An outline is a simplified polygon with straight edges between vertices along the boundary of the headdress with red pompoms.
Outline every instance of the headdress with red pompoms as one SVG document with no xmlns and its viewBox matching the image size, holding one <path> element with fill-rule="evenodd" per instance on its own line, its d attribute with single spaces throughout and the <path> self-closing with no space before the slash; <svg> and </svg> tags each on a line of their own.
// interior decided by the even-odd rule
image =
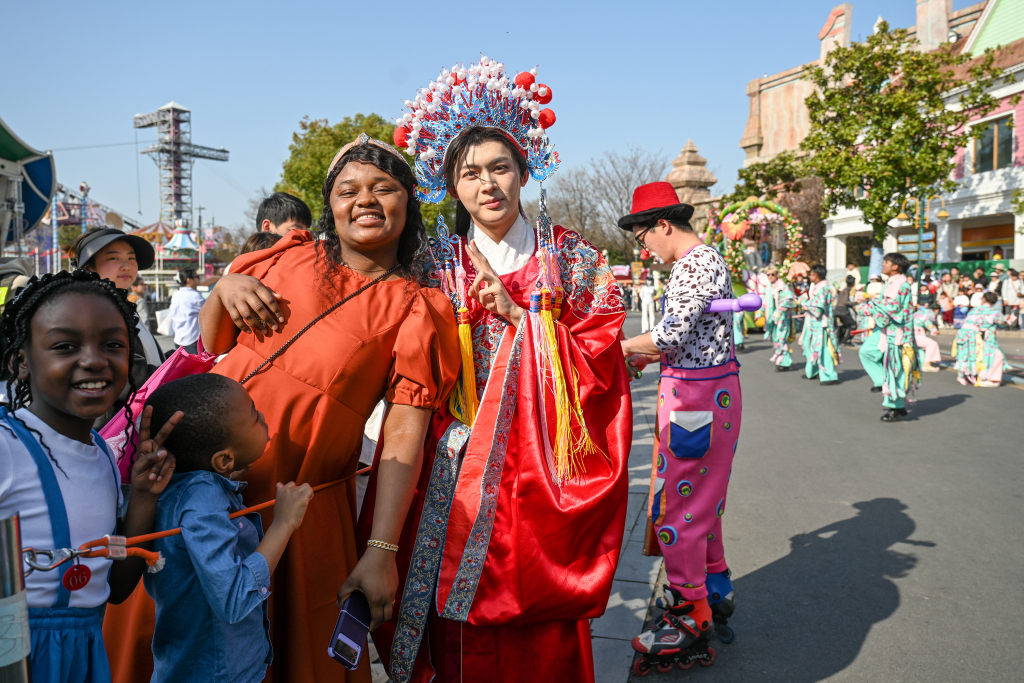
<svg viewBox="0 0 1024 683">
<path fill-rule="evenodd" d="M 511 81 L 505 74 L 503 64 L 481 56 L 480 63 L 465 67 L 460 64 L 441 71 L 439 77 L 417 93 L 414 99 L 404 103 L 409 110 L 398 121 L 394 136 L 394 143 L 416 157 L 417 199 L 436 204 L 443 199 L 447 191 L 443 168 L 445 156 L 450 143 L 467 128 L 478 126 L 499 128 L 524 151 L 532 178 L 542 182 L 555 171 L 559 160 L 545 132 L 557 120 L 552 109 L 541 107 L 552 100 L 552 88 L 536 81 L 537 68 L 519 73 Z"/>
</svg>

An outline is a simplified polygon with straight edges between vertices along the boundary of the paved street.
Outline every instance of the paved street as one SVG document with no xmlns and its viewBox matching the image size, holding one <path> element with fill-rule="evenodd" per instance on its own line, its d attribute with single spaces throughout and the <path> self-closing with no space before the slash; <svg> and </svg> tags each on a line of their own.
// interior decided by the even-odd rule
<svg viewBox="0 0 1024 683">
<path fill-rule="evenodd" d="M 734 467 L 724 532 L 737 593 L 736 640 L 732 645 L 714 644 L 719 656 L 713 668 L 650 675 L 647 680 L 756 681 L 1020 681 L 1024 635 L 1024 508 L 1022 450 L 1024 391 L 1014 385 L 987 391 L 959 385 L 951 371 L 925 375 L 909 420 L 895 424 L 881 423 L 881 395 L 871 393 L 855 349 L 845 348 L 839 386 L 823 387 L 796 372 L 774 373 L 768 344 L 755 336 L 740 356 L 745 403 L 742 435 Z M 654 367 L 634 386 L 635 422 L 630 510 L 623 556 L 607 615 L 593 622 L 598 681 L 625 681 L 632 661 L 628 644 L 644 617 L 661 561 L 640 556 L 650 456 L 656 373 Z M 637 314 L 629 315 L 627 334 L 639 333 Z"/>
</svg>

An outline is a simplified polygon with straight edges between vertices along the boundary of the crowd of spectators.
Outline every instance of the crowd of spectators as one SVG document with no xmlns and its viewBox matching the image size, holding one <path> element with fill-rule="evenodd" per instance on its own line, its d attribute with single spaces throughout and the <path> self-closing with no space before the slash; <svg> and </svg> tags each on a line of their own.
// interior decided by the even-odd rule
<svg viewBox="0 0 1024 683">
<path fill-rule="evenodd" d="M 1020 309 L 1024 296 L 1024 273 L 1008 268 L 1003 264 L 997 264 L 987 275 L 982 268 L 975 269 L 972 275 L 961 273 L 957 267 L 935 275 L 930 267 L 924 267 L 920 282 L 915 283 L 916 303 L 939 311 L 940 326 L 957 329 L 970 310 L 983 304 L 985 292 L 992 292 L 1000 299 L 996 306 L 1001 306 L 1006 326 L 1013 329 L 1021 327 Z"/>
</svg>

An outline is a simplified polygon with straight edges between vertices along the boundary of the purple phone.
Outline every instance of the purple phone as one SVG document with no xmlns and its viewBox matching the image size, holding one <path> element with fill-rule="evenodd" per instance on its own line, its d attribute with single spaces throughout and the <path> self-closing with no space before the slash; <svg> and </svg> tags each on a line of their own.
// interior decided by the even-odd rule
<svg viewBox="0 0 1024 683">
<path fill-rule="evenodd" d="M 347 598 L 341 609 L 332 638 L 328 647 L 328 655 L 352 671 L 357 668 L 361 655 L 366 646 L 368 632 L 371 619 L 368 601 L 363 593 L 356 591 Z"/>
</svg>

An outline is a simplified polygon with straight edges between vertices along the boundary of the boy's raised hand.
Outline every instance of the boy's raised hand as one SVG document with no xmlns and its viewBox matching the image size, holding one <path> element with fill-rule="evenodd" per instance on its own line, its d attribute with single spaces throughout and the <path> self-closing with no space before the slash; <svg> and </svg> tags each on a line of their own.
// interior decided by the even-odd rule
<svg viewBox="0 0 1024 683">
<path fill-rule="evenodd" d="M 307 483 L 296 485 L 293 481 L 286 484 L 277 483 L 277 491 L 274 509 L 274 524 L 281 522 L 289 526 L 294 530 L 300 526 L 309 503 L 314 495 L 311 486 Z"/>
<path fill-rule="evenodd" d="M 133 493 L 147 493 L 154 496 L 159 496 L 170 482 L 175 466 L 175 460 L 162 445 L 185 414 L 181 411 L 175 412 L 168 421 L 164 424 L 156 435 L 150 438 L 150 423 L 153 410 L 152 406 L 145 406 L 140 426 L 138 454 L 132 470 L 131 483 Z"/>
</svg>

